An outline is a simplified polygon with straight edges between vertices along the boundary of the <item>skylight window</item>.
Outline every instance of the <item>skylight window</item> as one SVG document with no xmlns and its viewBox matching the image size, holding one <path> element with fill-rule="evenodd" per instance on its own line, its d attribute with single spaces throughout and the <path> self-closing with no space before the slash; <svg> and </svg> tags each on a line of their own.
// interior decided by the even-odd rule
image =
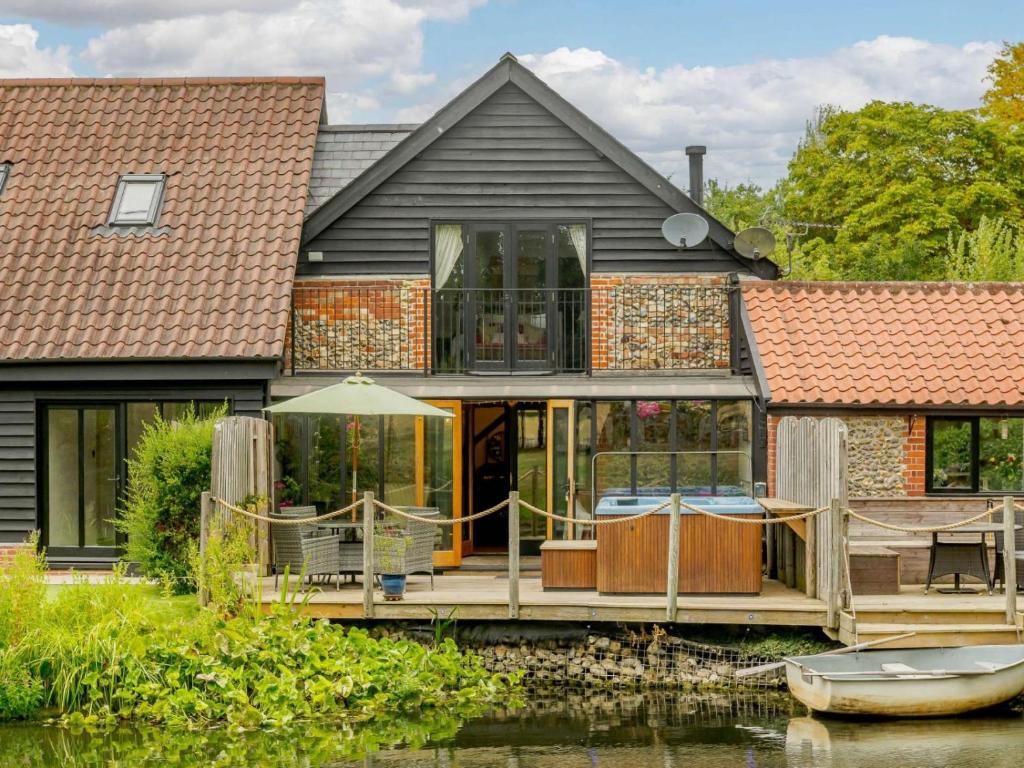
<svg viewBox="0 0 1024 768">
<path fill-rule="evenodd" d="M 163 195 L 165 179 L 164 175 L 121 175 L 111 213 L 110 225 L 149 226 L 156 223 Z"/>
<path fill-rule="evenodd" d="M 7 180 L 10 174 L 11 167 L 11 163 L 0 163 L 0 194 L 2 194 L 6 185 Z"/>
</svg>

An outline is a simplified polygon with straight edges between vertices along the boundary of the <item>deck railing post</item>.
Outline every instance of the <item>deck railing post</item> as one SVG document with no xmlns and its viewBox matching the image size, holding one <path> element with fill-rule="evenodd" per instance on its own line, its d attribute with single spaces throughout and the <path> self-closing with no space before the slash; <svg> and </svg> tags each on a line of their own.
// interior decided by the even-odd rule
<svg viewBox="0 0 1024 768">
<path fill-rule="evenodd" d="M 519 593 L 520 555 L 519 492 L 515 490 L 509 492 L 508 534 L 509 538 L 508 544 L 509 592 L 509 599 L 508 614 L 510 619 L 517 619 L 519 615 L 520 600 Z"/>
<path fill-rule="evenodd" d="M 374 567 L 374 495 L 370 490 L 364 493 L 363 512 L 363 609 L 365 618 L 372 618 L 374 614 L 373 587 Z"/>
<path fill-rule="evenodd" d="M 681 510 L 679 493 L 673 493 L 670 497 L 670 518 L 667 585 L 666 589 L 667 605 L 666 618 L 668 622 L 672 623 L 676 621 L 678 605 L 678 582 L 680 547 Z"/>
<path fill-rule="evenodd" d="M 206 553 L 212 507 L 212 496 L 210 491 L 203 491 L 201 495 L 199 541 L 199 573 L 200 581 L 197 592 L 198 601 L 201 608 L 209 604 L 209 593 L 205 575 L 206 563 Z"/>
<path fill-rule="evenodd" d="M 844 555 L 842 546 L 843 532 L 843 512 L 838 498 L 833 498 L 830 503 L 829 513 L 830 523 L 830 538 L 828 555 L 829 571 L 829 584 L 827 610 L 827 620 L 829 628 L 834 630 L 839 628 L 842 602 L 842 578 L 843 568 L 842 559 Z"/>
<path fill-rule="evenodd" d="M 1017 610 L 1016 535 L 1016 515 L 1013 496 L 1005 496 L 1003 503 L 1003 569 L 1004 577 L 1003 582 L 1006 599 L 1006 623 L 1017 626 Z"/>
</svg>

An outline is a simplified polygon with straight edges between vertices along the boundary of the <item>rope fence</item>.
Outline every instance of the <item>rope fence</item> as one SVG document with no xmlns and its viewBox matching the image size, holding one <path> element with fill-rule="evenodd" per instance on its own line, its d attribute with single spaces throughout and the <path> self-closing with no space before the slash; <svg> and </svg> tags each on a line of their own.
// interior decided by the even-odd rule
<svg viewBox="0 0 1024 768">
<path fill-rule="evenodd" d="M 362 499 L 346 507 L 312 517 L 297 517 L 293 518 L 265 516 L 237 506 L 217 497 L 211 497 L 212 503 L 234 513 L 259 521 L 275 525 L 307 525 L 331 519 L 354 511 L 363 505 Z"/>
</svg>

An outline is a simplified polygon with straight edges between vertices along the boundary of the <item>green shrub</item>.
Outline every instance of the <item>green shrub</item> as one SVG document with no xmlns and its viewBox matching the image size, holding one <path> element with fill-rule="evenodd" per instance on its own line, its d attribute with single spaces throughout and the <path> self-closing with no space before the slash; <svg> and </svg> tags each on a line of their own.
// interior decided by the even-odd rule
<svg viewBox="0 0 1024 768">
<path fill-rule="evenodd" d="M 31 716 L 42 706 L 44 695 L 42 683 L 25 669 L 10 669 L 3 659 L 0 659 L 0 720 L 23 719 Z"/>
<path fill-rule="evenodd" d="M 38 547 L 38 534 L 33 534 L 26 546 L 17 548 L 10 559 L 0 570 L 0 650 L 18 644 L 29 629 L 36 624 L 45 601 L 46 589 L 45 581 L 46 563 L 45 556 Z"/>
<path fill-rule="evenodd" d="M 139 563 L 143 575 L 170 581 L 176 594 L 194 591 L 194 583 L 189 574 L 190 552 L 198 538 L 201 493 L 210 488 L 210 472 L 214 422 L 226 414 L 226 406 L 207 418 L 199 419 L 192 408 L 184 417 L 171 422 L 158 417 L 145 427 L 143 435 L 129 462 L 127 500 L 116 525 L 127 535 L 126 558 Z"/>
</svg>

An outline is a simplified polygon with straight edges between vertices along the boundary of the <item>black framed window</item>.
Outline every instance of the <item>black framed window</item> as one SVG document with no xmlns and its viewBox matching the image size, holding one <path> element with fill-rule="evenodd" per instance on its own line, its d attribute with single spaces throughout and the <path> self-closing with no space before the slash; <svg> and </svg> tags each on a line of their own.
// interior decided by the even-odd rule
<svg viewBox="0 0 1024 768">
<path fill-rule="evenodd" d="M 931 493 L 1024 493 L 1024 473 L 1021 462 L 1024 457 L 1024 416 L 957 416 L 957 417 L 928 417 L 926 435 L 926 490 Z"/>
</svg>

